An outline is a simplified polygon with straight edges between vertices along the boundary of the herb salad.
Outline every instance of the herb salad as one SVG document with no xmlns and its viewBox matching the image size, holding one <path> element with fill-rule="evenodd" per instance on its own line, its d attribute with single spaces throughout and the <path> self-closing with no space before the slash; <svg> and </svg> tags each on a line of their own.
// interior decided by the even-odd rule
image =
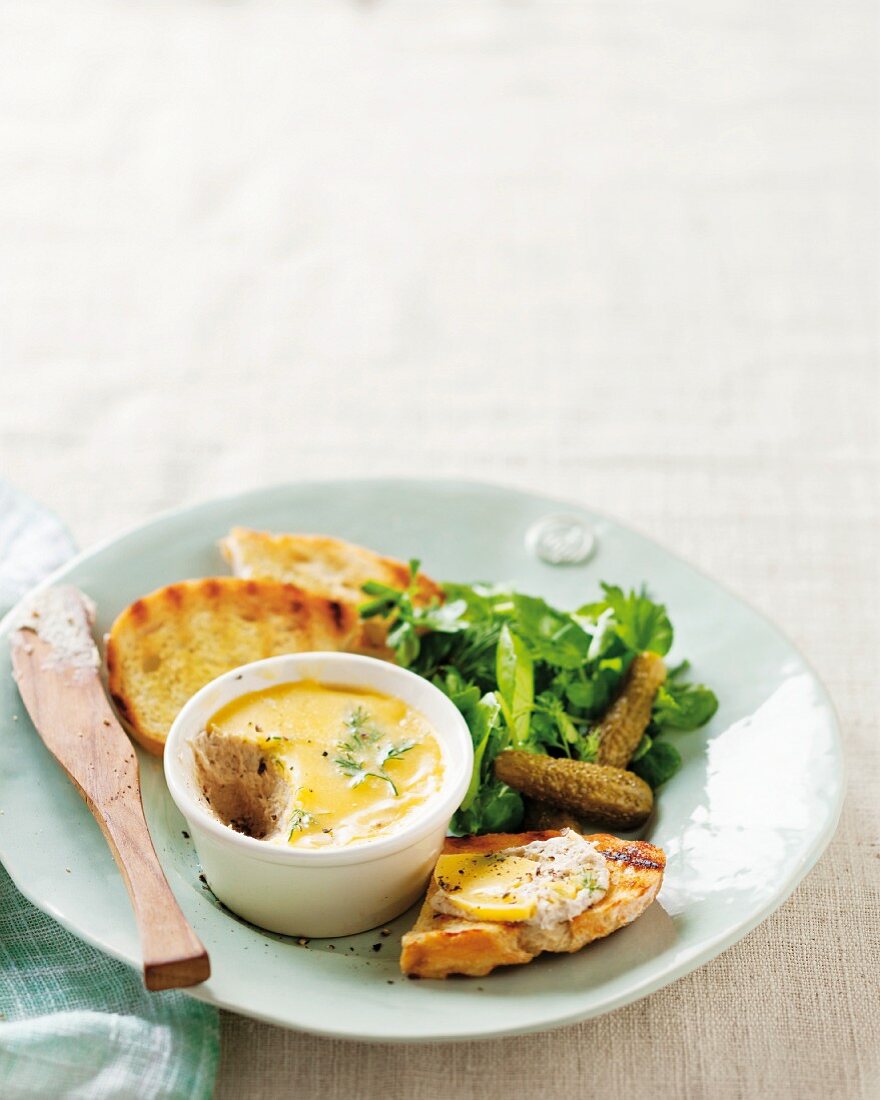
<svg viewBox="0 0 880 1100">
<path fill-rule="evenodd" d="M 664 606 L 651 598 L 644 589 L 626 592 L 615 585 L 602 584 L 602 598 L 571 611 L 558 610 L 540 598 L 490 584 L 443 584 L 445 602 L 419 603 L 417 587 L 418 561 L 412 560 L 409 586 L 400 590 L 375 581 L 362 586 L 368 600 L 359 607 L 361 618 L 382 617 L 388 624 L 387 643 L 401 665 L 431 680 L 454 701 L 469 724 L 476 758 L 470 785 L 451 827 L 458 834 L 516 831 L 523 821 L 523 796 L 495 775 L 494 761 L 505 748 L 594 764 L 599 754 L 598 724 L 621 690 L 633 661 L 640 654 L 667 655 L 673 642 L 673 629 Z M 710 688 L 689 681 L 687 661 L 669 669 L 654 697 L 647 726 L 627 766 L 653 788 L 661 786 L 681 767 L 681 756 L 668 734 L 696 729 L 708 722 L 717 709 L 717 700 Z"/>
</svg>

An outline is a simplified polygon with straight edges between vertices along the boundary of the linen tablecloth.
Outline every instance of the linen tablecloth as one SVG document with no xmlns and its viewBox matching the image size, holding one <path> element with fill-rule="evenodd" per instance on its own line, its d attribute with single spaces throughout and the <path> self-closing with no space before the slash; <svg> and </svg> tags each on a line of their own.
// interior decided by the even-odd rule
<svg viewBox="0 0 880 1100">
<path fill-rule="evenodd" d="M 282 479 L 357 474 L 472 476 L 538 489 L 612 513 L 708 570 L 780 624 L 813 662 L 837 702 L 846 743 L 850 787 L 841 827 L 823 861 L 775 915 L 712 963 L 638 1004 L 560 1032 L 486 1043 L 400 1048 L 321 1041 L 225 1014 L 218 1096 L 494 1100 L 511 1096 L 875 1098 L 880 1093 L 878 652 L 880 648 L 880 384 L 877 363 L 877 40 L 874 4 L 743 0 L 676 4 L 494 0 L 183 3 L 8 2 L 0 8 L 0 132 L 1 470 L 58 511 L 84 545 L 169 506 Z"/>
</svg>

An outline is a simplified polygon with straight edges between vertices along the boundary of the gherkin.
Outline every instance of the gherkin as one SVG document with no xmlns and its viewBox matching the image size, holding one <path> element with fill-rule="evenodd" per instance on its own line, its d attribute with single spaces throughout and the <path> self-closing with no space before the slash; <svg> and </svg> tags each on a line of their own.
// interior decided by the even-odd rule
<svg viewBox="0 0 880 1100">
<path fill-rule="evenodd" d="M 563 829 L 567 828 L 579 833 L 584 833 L 583 821 L 569 811 L 558 808 L 548 803 L 525 798 L 525 814 L 523 822 L 523 827 L 528 830 Z"/>
<path fill-rule="evenodd" d="M 658 690 L 666 678 L 666 669 L 663 660 L 655 653 L 645 652 L 637 655 L 632 662 L 628 671 L 621 691 L 596 728 L 598 735 L 597 763 L 622 768 L 628 764 L 650 722 L 652 707 Z"/>
<path fill-rule="evenodd" d="M 604 766 L 563 758 L 557 758 L 516 750 L 505 750 L 495 759 L 495 775 L 509 786 L 534 799 L 569 811 L 577 816 L 599 821 L 621 829 L 631 829 L 643 824 L 650 814 L 653 806 L 653 793 L 649 785 L 633 773 L 616 767 Z"/>
</svg>

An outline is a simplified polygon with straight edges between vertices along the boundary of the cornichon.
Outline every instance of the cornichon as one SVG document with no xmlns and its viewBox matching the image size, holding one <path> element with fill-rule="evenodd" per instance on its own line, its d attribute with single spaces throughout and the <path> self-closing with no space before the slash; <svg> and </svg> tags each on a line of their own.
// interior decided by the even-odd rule
<svg viewBox="0 0 880 1100">
<path fill-rule="evenodd" d="M 662 658 L 652 652 L 642 652 L 633 659 L 620 692 L 596 728 L 598 739 L 597 763 L 625 769 L 639 744 L 651 718 L 652 707 L 658 690 L 666 678 L 666 669 Z"/>
<path fill-rule="evenodd" d="M 554 806 L 548 803 L 526 798 L 523 825 L 525 830 L 571 829 L 576 832 L 584 833 L 584 826 L 580 819 L 569 811 Z"/>
<path fill-rule="evenodd" d="M 635 828 L 644 823 L 653 808 L 653 793 L 649 785 L 633 773 L 616 767 L 598 765 L 565 758 L 557 758 L 516 750 L 505 750 L 495 760 L 495 775 L 506 784 L 531 798 L 568 810 L 578 816 L 596 820 L 621 829 Z"/>
</svg>

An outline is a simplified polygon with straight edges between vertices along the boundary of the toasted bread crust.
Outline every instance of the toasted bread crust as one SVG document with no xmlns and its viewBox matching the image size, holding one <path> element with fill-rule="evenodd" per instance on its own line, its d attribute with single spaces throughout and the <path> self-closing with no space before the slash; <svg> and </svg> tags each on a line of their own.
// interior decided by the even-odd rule
<svg viewBox="0 0 880 1100">
<path fill-rule="evenodd" d="M 430 902 L 436 889 L 433 879 L 414 928 L 403 936 L 400 965 L 406 975 L 424 978 L 444 978 L 452 974 L 484 976 L 498 966 L 528 963 L 542 951 L 574 952 L 593 940 L 602 938 L 636 919 L 654 900 L 662 882 L 666 854 L 646 841 L 624 841 L 607 834 L 595 834 L 586 837 L 607 860 L 610 880 L 607 894 L 594 906 L 545 935 L 538 946 L 529 926 L 517 923 L 471 921 L 435 912 Z M 545 830 L 522 833 L 446 839 L 444 853 L 468 852 L 485 853 L 518 846 L 560 835 L 559 830 Z"/>
<path fill-rule="evenodd" d="M 235 526 L 218 545 L 235 575 L 247 578 L 270 578 L 293 584 L 317 596 L 335 600 L 354 611 L 368 599 L 361 587 L 368 581 L 376 581 L 397 589 L 405 589 L 410 581 L 409 565 L 342 539 L 316 534 L 274 534 Z M 388 626 L 382 619 L 372 618 L 362 622 L 358 647 L 365 652 L 386 658 L 394 657 L 384 645 Z M 443 601 L 443 589 L 424 573 L 418 573 L 415 602 L 422 605 Z"/>
<path fill-rule="evenodd" d="M 200 688 L 225 671 L 254 660 L 289 652 L 348 649 L 357 641 L 357 613 L 337 601 L 324 599 L 277 581 L 222 577 L 184 581 L 166 586 L 135 601 L 117 617 L 106 642 L 106 660 L 109 692 L 130 733 L 150 752 L 161 755 L 170 725 L 180 708 Z"/>
<path fill-rule="evenodd" d="M 410 583 L 409 565 L 348 541 L 323 535 L 305 534 L 273 534 L 235 526 L 219 544 L 221 551 L 237 576 L 248 578 L 268 577 L 297 585 L 314 594 L 347 602 L 364 602 L 363 583 L 373 579 L 394 588 L 404 588 Z M 418 573 L 417 602 L 425 603 L 443 598 L 442 587 L 424 574 Z"/>
</svg>

